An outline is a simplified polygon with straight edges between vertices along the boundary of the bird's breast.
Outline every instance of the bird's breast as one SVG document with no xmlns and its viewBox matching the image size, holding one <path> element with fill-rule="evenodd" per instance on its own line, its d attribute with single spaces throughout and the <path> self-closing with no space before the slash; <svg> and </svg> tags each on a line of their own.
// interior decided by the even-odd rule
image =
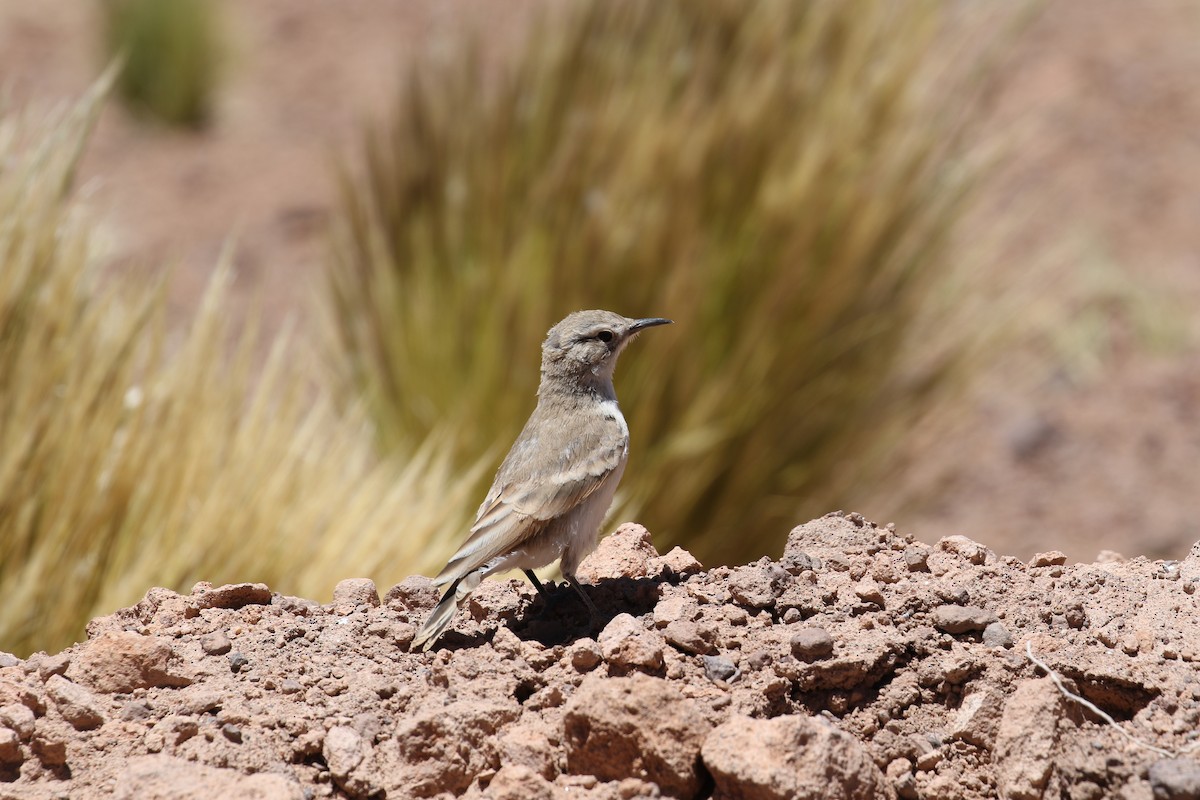
<svg viewBox="0 0 1200 800">
<path fill-rule="evenodd" d="M 601 402 L 601 413 L 605 418 L 616 422 L 619 427 L 622 436 L 625 441 L 625 448 L 627 453 L 628 447 L 629 429 L 626 421 L 616 401 L 610 399 L 606 399 Z"/>
</svg>

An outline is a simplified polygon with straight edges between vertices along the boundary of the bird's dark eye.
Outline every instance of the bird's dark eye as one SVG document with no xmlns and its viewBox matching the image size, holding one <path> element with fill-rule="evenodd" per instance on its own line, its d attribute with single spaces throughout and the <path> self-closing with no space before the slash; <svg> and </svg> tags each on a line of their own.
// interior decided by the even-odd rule
<svg viewBox="0 0 1200 800">
<path fill-rule="evenodd" d="M 612 341 L 614 337 L 614 333 L 608 330 L 604 330 L 599 332 L 596 336 L 599 340 L 605 343 L 608 343 Z"/>
</svg>

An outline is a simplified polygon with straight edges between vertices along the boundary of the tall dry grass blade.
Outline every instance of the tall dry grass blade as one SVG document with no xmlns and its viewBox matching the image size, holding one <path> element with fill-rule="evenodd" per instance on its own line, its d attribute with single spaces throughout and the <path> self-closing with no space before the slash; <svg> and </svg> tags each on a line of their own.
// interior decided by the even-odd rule
<svg viewBox="0 0 1200 800">
<path fill-rule="evenodd" d="M 0 127 L 0 259 L 0 649 L 18 652 L 59 647 L 80 636 L 88 618 L 135 602 L 152 585 L 186 589 L 196 581 L 265 581 L 278 591 L 327 594 L 340 578 L 362 574 L 387 582 L 434 564 L 421 545 L 457 534 L 478 469 L 458 471 L 433 440 L 409 459 L 380 460 L 363 414 L 353 408 L 337 410 L 304 354 L 312 351 L 284 336 L 271 343 L 265 365 L 255 327 L 232 328 L 226 311 L 232 274 L 227 261 L 218 266 L 194 319 L 168 343 L 164 287 L 117 279 L 101 282 L 89 248 L 87 223 L 69 201 L 70 175 L 100 98 L 97 92 L 72 112 L 18 132 L 7 119 Z"/>
</svg>

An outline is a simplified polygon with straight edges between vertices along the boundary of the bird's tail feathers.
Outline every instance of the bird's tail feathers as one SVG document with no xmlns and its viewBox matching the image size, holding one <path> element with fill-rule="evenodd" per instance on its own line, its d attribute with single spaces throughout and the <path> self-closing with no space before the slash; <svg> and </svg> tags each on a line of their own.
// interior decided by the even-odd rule
<svg viewBox="0 0 1200 800">
<path fill-rule="evenodd" d="M 423 649 L 427 651 L 432 648 L 440 637 L 453 621 L 458 609 L 471 593 L 478 587 L 484 576 L 486 568 L 480 568 L 451 583 L 413 640 L 411 650 Z"/>
</svg>

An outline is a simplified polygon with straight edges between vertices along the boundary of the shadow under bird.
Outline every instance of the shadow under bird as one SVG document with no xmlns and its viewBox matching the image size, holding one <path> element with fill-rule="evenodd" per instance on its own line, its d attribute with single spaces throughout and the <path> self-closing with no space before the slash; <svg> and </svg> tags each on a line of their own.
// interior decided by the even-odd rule
<svg viewBox="0 0 1200 800">
<path fill-rule="evenodd" d="M 412 643 L 414 648 L 430 649 L 454 619 L 457 609 L 488 574 L 521 568 L 544 597 L 547 593 L 533 571 L 559 558 L 561 571 L 595 618 L 597 611 L 574 575 L 581 561 L 597 545 L 597 534 L 627 463 L 629 430 L 618 405 L 612 378 L 620 352 L 644 329 L 672 322 L 662 318 L 631 319 L 605 310 L 576 311 L 551 328 L 542 347 L 541 377 L 536 408 L 499 468 L 491 488 L 478 511 L 469 537 L 435 579 L 435 585 L 448 587 Z"/>
</svg>

